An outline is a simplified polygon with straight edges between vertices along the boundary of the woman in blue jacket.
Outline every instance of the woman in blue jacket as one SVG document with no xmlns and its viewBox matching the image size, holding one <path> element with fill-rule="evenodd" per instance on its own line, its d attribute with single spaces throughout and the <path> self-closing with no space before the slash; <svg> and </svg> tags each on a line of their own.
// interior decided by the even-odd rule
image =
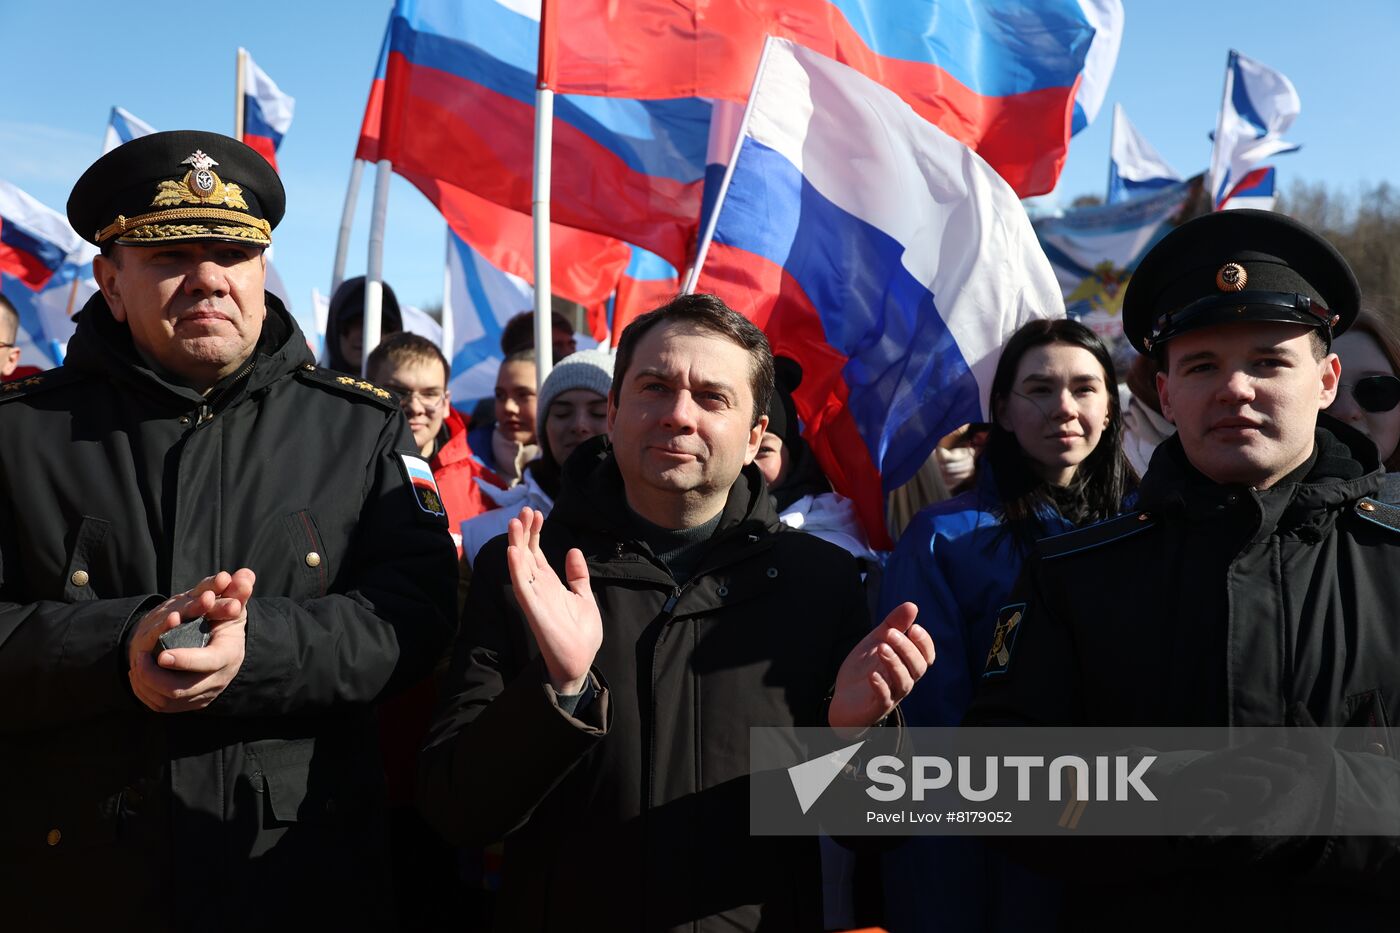
<svg viewBox="0 0 1400 933">
<path fill-rule="evenodd" d="M 1122 451 L 1122 421 L 1112 358 L 1096 334 L 1077 322 L 1059 319 L 1030 321 L 1007 340 L 989 393 L 993 420 L 973 489 L 923 509 L 905 530 L 886 567 L 880 602 L 887 607 L 911 600 L 938 648 L 939 660 L 900 706 L 909 726 L 958 726 L 969 706 L 991 644 L 996 615 L 1036 540 L 1117 515 L 1137 480 Z M 917 838 L 886 857 L 887 918 L 893 931 L 1051 929 L 1055 925 L 1056 901 L 1052 885 L 1011 865 L 973 838 Z"/>
</svg>

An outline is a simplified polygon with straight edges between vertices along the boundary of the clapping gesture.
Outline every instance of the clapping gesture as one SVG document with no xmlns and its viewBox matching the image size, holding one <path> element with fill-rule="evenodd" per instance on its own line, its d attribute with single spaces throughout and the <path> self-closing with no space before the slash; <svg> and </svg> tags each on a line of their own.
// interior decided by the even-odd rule
<svg viewBox="0 0 1400 933">
<path fill-rule="evenodd" d="M 512 583 L 519 603 L 542 654 L 551 684 L 559 694 L 576 694 L 581 692 L 590 668 L 602 642 L 602 620 L 590 586 L 586 562 L 580 549 L 570 549 L 565 558 L 566 588 L 547 561 L 539 546 L 540 535 L 544 519 L 543 513 L 527 507 L 509 522 L 507 560 Z"/>
<path fill-rule="evenodd" d="M 935 655 L 934 645 L 928 632 L 914 622 L 918 608 L 912 603 L 907 602 L 898 606 L 851 651 L 839 670 L 828 716 L 830 726 L 844 734 L 855 735 L 874 725 L 889 714 L 933 663 Z"/>
</svg>

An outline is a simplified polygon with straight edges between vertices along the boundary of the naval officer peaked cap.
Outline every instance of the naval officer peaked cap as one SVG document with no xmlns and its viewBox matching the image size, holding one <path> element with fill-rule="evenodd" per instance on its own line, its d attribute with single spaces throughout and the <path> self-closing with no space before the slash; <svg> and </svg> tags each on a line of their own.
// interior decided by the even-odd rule
<svg viewBox="0 0 1400 933">
<path fill-rule="evenodd" d="M 1149 251 L 1129 280 L 1122 309 L 1124 331 L 1136 351 L 1147 353 L 1174 337 L 1191 330 L 1233 322 L 1295 323 L 1318 328 L 1329 347 L 1333 337 L 1345 331 L 1359 312 L 1360 290 L 1350 266 L 1334 246 L 1299 222 L 1276 212 L 1241 209 L 1214 212 L 1192 219 L 1168 234 Z"/>
<path fill-rule="evenodd" d="M 87 169 L 74 186 L 66 207 L 70 223 L 83 238 L 100 247 L 113 243 L 141 246 L 196 240 L 220 240 L 267 247 L 271 242 L 271 231 L 283 217 L 286 196 L 278 174 L 260 153 L 232 137 L 204 131 L 169 131 L 138 137 L 108 152 Z"/>
</svg>

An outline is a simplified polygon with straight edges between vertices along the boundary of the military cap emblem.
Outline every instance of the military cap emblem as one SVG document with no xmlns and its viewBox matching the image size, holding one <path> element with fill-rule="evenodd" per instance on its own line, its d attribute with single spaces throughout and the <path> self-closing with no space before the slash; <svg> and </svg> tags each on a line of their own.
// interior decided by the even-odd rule
<svg viewBox="0 0 1400 933">
<path fill-rule="evenodd" d="M 232 208 L 247 210 L 248 206 L 238 185 L 224 183 L 212 169 L 219 164 L 201 150 L 197 150 L 180 163 L 192 167 L 180 181 L 167 180 L 159 182 L 156 195 L 149 206 L 156 207 L 168 207 L 180 204 L 223 204 Z"/>
<path fill-rule="evenodd" d="M 1222 292 L 1241 291 L 1247 287 L 1248 275 L 1244 267 L 1237 263 L 1231 262 L 1222 266 L 1216 274 L 1216 285 Z"/>
</svg>

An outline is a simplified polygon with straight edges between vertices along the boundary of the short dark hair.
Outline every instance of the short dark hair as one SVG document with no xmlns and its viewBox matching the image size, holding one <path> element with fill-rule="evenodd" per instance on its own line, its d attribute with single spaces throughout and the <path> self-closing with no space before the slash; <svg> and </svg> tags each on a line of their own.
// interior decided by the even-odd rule
<svg viewBox="0 0 1400 933">
<path fill-rule="evenodd" d="M 610 393 L 613 404 L 617 404 L 619 393 L 638 344 L 648 331 L 661 324 L 685 324 L 727 338 L 747 351 L 752 362 L 750 378 L 754 404 L 751 424 L 755 425 L 767 411 L 774 385 L 774 362 L 770 345 L 764 333 L 750 321 L 730 308 L 717 296 L 710 294 L 680 295 L 664 305 L 639 316 L 623 331 L 618 344 Z"/>
<path fill-rule="evenodd" d="M 367 362 L 367 376 L 380 382 L 377 375 L 381 367 L 390 365 L 396 368 L 404 365 L 437 361 L 443 366 L 444 384 L 451 382 L 451 371 L 450 364 L 437 345 L 423 336 L 406 331 L 392 334 L 381 341 L 371 353 Z"/>
<path fill-rule="evenodd" d="M 509 356 L 517 351 L 535 348 L 534 311 L 523 311 L 510 318 L 503 327 L 500 343 L 503 354 Z M 572 336 L 576 332 L 568 317 L 557 311 L 551 313 L 551 330 L 563 330 Z"/>
<path fill-rule="evenodd" d="M 12 342 L 18 336 L 19 320 L 19 315 L 17 310 L 9 299 L 0 293 L 0 334 L 12 332 L 8 340 Z"/>
</svg>

